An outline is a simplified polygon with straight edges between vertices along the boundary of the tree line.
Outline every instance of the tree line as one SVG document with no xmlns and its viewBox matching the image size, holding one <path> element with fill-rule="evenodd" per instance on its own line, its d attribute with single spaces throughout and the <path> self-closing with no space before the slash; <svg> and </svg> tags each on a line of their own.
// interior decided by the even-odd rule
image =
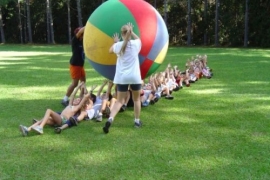
<svg viewBox="0 0 270 180">
<path fill-rule="evenodd" d="M 238 47 L 270 47 L 270 31 L 268 27 L 270 23 L 270 1 L 266 0 L 145 0 L 155 7 L 164 19 L 168 29 L 170 40 L 170 45 L 183 46 L 205 46 Z M 0 43 L 17 43 L 26 44 L 30 43 L 51 44 L 66 44 L 70 43 L 75 28 L 79 26 L 84 26 L 91 14 L 97 7 L 107 0 L 59 0 L 55 1 L 51 0 L 0 0 Z"/>
</svg>

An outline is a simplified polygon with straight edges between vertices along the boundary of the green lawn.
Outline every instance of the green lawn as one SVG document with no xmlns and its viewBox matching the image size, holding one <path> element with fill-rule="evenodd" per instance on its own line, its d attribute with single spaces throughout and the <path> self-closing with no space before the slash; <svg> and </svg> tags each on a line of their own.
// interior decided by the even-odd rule
<svg viewBox="0 0 270 180">
<path fill-rule="evenodd" d="M 102 129 L 105 119 L 100 123 L 89 121 L 82 122 L 79 126 L 68 129 L 59 134 L 55 134 L 53 128 L 45 127 L 43 135 L 38 135 L 33 132 L 27 137 L 22 137 L 18 129 L 19 124 L 30 125 L 33 118 L 41 118 L 48 107 L 59 112 L 62 108 L 61 101 L 70 82 L 69 71 L 70 46 L 56 46 L 0 45 L 0 143 L 0 180 L 46 179 L 50 180 L 63 179 L 101 179 L 154 180 L 159 179 L 202 180 L 266 180 L 270 179 L 270 86 L 269 81 L 270 59 L 270 49 L 193 48 L 169 48 L 167 56 L 158 71 L 164 70 L 168 63 L 179 66 L 182 70 L 187 59 L 198 54 L 208 54 L 208 65 L 213 69 L 214 75 L 212 79 L 201 79 L 190 87 L 185 87 L 181 90 L 173 93 L 174 97 L 173 101 L 162 99 L 156 104 L 142 109 L 141 118 L 144 124 L 140 130 L 133 127 L 133 110 L 129 109 L 123 113 L 118 114 L 108 134 L 103 134 Z M 100 84 L 103 79 L 86 61 L 85 66 L 87 77 L 87 85 Z"/>
</svg>

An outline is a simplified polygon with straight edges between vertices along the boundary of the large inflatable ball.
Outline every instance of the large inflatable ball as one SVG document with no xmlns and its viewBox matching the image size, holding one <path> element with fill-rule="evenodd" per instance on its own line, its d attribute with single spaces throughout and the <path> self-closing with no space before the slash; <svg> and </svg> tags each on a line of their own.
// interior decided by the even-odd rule
<svg viewBox="0 0 270 180">
<path fill-rule="evenodd" d="M 167 53 L 169 40 L 167 28 L 162 18 L 155 8 L 143 0 L 108 0 L 97 8 L 91 15 L 86 23 L 83 42 L 86 59 L 88 59 L 93 68 L 101 75 L 108 79 L 113 80 L 115 72 L 117 56 L 109 53 L 109 49 L 113 43 L 112 37 L 115 32 L 119 33 L 122 26 L 130 21 L 134 26 L 133 31 L 139 36 L 142 42 L 142 47 L 139 55 L 140 67 L 142 79 L 146 78 L 156 71 L 163 61 Z"/>
</svg>

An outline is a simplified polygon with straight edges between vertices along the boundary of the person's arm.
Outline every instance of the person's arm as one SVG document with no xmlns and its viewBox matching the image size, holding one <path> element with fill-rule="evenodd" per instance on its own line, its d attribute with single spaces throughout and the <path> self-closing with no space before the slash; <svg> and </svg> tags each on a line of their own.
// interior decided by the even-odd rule
<svg viewBox="0 0 270 180">
<path fill-rule="evenodd" d="M 110 99 L 109 98 L 109 97 L 111 94 L 111 90 L 113 86 L 114 85 L 112 81 L 110 81 L 109 80 L 107 89 L 106 94 L 106 98 Z"/>
<path fill-rule="evenodd" d="M 113 47 L 115 44 L 115 43 L 119 42 L 120 38 L 118 33 L 114 33 L 113 38 L 114 44 L 110 47 L 109 52 L 109 53 L 113 53 Z"/>
<path fill-rule="evenodd" d="M 77 39 L 81 39 L 80 38 L 84 33 L 84 31 L 85 27 L 82 27 L 77 33 L 76 35 Z"/>
<path fill-rule="evenodd" d="M 131 23 L 126 24 L 129 26 L 131 34 L 131 37 L 134 39 L 140 39 L 139 36 L 136 36 L 138 35 L 134 33 L 133 28 L 133 24 Z"/>
<path fill-rule="evenodd" d="M 149 76 L 151 77 L 150 80 L 151 86 L 153 91 L 155 92 L 156 90 L 155 82 L 156 74 L 153 78 L 153 76 Z"/>
<path fill-rule="evenodd" d="M 86 95 L 88 93 L 85 83 L 81 86 L 80 91 L 80 96 L 78 96 L 82 99 L 85 93 Z"/>
<path fill-rule="evenodd" d="M 106 79 L 100 87 L 97 93 L 97 96 L 101 96 L 100 95 L 104 87 L 108 82 Z"/>
<path fill-rule="evenodd" d="M 84 94 L 83 98 L 80 102 L 79 105 L 75 106 L 73 110 L 75 112 L 79 111 L 86 103 L 88 101 L 90 105 L 92 101 L 88 99 L 90 98 L 93 91 L 96 87 L 96 85 L 94 85 L 92 86 L 91 87 L 88 93 L 86 94 Z"/>
<path fill-rule="evenodd" d="M 78 90 L 84 83 L 85 82 L 81 82 L 74 90 L 70 97 L 69 106 L 72 106 L 73 102 Z"/>
</svg>

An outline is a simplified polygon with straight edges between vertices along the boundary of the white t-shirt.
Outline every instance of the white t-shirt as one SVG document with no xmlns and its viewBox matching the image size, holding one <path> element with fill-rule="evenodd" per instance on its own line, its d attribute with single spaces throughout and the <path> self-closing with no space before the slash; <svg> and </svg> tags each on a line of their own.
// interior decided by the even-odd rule
<svg viewBox="0 0 270 180">
<path fill-rule="evenodd" d="M 140 70 L 139 55 L 138 55 L 141 49 L 141 43 L 140 39 L 136 39 L 134 40 L 129 40 L 124 54 L 122 55 L 119 54 L 123 43 L 123 41 L 115 43 L 113 46 L 113 52 L 117 55 L 116 70 L 114 78 L 114 83 L 117 84 L 141 84 L 141 77 Z"/>
<path fill-rule="evenodd" d="M 88 117 L 90 120 L 97 117 L 98 113 L 99 113 L 100 109 L 102 106 L 102 100 L 100 96 L 97 96 L 96 99 L 95 103 L 94 103 L 92 108 L 88 110 L 87 111 Z"/>
</svg>

